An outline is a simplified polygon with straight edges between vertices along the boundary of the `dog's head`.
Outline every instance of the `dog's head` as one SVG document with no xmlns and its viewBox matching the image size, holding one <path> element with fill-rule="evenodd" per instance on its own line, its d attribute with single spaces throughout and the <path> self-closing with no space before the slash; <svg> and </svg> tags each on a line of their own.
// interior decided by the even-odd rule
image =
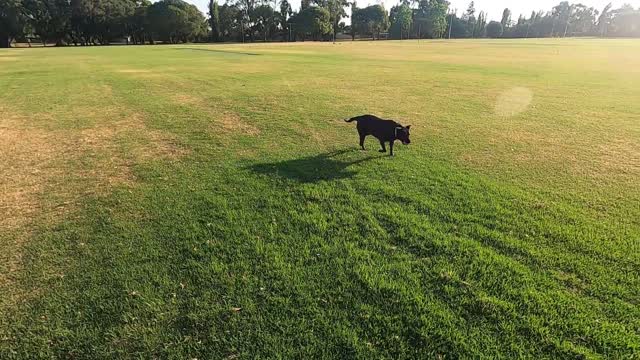
<svg viewBox="0 0 640 360">
<path fill-rule="evenodd" d="M 395 138 L 399 140 L 405 145 L 407 145 L 411 143 L 410 138 L 410 129 L 411 125 L 407 125 L 409 126 L 397 126 L 395 129 Z"/>
</svg>

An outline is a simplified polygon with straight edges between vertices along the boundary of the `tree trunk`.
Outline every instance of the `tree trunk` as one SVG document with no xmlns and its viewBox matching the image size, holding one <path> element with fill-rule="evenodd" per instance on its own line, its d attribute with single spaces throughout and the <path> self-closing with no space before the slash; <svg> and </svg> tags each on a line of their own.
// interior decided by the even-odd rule
<svg viewBox="0 0 640 360">
<path fill-rule="evenodd" d="M 10 40 L 8 35 L 3 35 L 0 35 L 0 48 L 9 48 L 11 45 Z"/>
</svg>

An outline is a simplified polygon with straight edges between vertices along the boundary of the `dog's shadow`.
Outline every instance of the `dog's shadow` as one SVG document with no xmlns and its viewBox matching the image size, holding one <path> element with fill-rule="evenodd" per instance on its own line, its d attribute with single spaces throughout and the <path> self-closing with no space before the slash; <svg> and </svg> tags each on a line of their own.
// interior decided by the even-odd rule
<svg viewBox="0 0 640 360">
<path fill-rule="evenodd" d="M 378 156 L 370 156 L 362 158 L 352 159 L 359 150 L 351 149 L 345 149 L 312 156 L 288 160 L 277 162 L 256 164 L 248 167 L 253 171 L 260 174 L 284 178 L 297 181 L 303 183 L 315 183 L 321 181 L 337 180 L 351 177 L 357 173 L 349 167 L 380 157 Z M 355 153 L 351 156 L 346 156 L 350 153 Z"/>
</svg>

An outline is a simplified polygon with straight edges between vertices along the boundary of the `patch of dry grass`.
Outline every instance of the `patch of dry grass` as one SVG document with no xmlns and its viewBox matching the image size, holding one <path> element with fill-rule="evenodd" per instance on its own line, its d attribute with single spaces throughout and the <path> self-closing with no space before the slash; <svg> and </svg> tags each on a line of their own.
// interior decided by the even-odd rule
<svg viewBox="0 0 640 360">
<path fill-rule="evenodd" d="M 0 214 L 0 228 L 7 230 L 0 246 L 0 289 L 11 296 L 3 298 L 6 303 L 14 303 L 19 296 L 17 290 L 8 291 L 21 265 L 22 249 L 29 236 L 34 221 L 45 219 L 53 224 L 64 216 L 76 210 L 74 206 L 84 195 L 107 195 L 115 186 L 135 186 L 135 177 L 131 167 L 141 163 L 160 160 L 175 161 L 188 154 L 188 150 L 179 146 L 175 136 L 146 126 L 143 115 L 138 112 L 111 122 L 93 121 L 95 126 L 75 132 L 46 129 L 30 125 L 30 117 L 5 108 L 0 108 Z M 88 119 L 116 113 L 104 108 L 102 112 L 88 106 L 84 114 Z M 56 202 L 42 201 L 49 191 L 55 192 Z M 77 168 L 80 163 L 90 165 Z"/>
<path fill-rule="evenodd" d="M 30 234 L 32 221 L 46 212 L 56 212 L 57 209 L 44 209 L 40 198 L 49 184 L 62 175 L 62 170 L 58 165 L 62 149 L 58 138 L 55 133 L 50 133 L 40 129 L 24 127 L 25 118 L 4 108 L 0 108 L 0 177 L 0 228 L 4 230 L 0 238 L 0 291 L 4 294 L 0 303 L 0 310 L 5 303 L 12 303 L 17 300 L 17 291 L 9 291 L 9 287 L 14 280 L 22 260 L 22 249 Z"/>
<path fill-rule="evenodd" d="M 240 116 L 235 113 L 228 111 L 218 114 L 214 119 L 214 121 L 211 125 L 210 129 L 213 131 L 218 131 L 222 130 L 229 133 L 234 132 L 252 136 L 256 136 L 260 134 L 260 130 L 256 127 L 241 120 Z"/>
<path fill-rule="evenodd" d="M 140 163 L 157 160 L 164 160 L 175 161 L 188 154 L 187 149 L 179 146 L 176 137 L 160 130 L 148 128 L 144 121 L 144 115 L 134 112 L 122 118 L 106 123 L 99 123 L 93 127 L 81 130 L 76 140 L 83 154 L 91 157 L 93 165 L 83 176 L 93 184 L 91 192 L 100 192 L 111 187 L 120 185 L 133 186 L 136 180 L 131 168 Z"/>
<path fill-rule="evenodd" d="M 545 182 L 549 168 L 572 177 L 588 179 L 591 183 L 604 181 L 614 183 L 619 183 L 640 178 L 640 144 L 627 137 L 615 137 L 611 139 L 592 140 L 591 146 L 586 146 L 569 134 L 556 134 L 529 129 L 511 128 L 500 130 L 497 126 L 487 137 L 483 145 L 479 144 L 472 152 L 467 151 L 461 155 L 462 162 L 482 171 L 502 171 L 520 169 L 537 170 L 541 177 L 530 176 L 529 180 L 535 182 Z"/>
<path fill-rule="evenodd" d="M 199 96 L 182 93 L 176 93 L 178 94 L 173 94 L 171 98 L 174 103 L 185 106 L 194 107 L 204 113 L 209 114 L 213 121 L 211 123 L 209 128 L 213 132 L 221 132 L 228 133 L 233 132 L 251 136 L 256 136 L 260 134 L 260 130 L 256 127 L 242 120 L 238 114 L 228 109 L 221 109 L 225 105 L 220 105 L 208 106 L 206 101 Z"/>
<path fill-rule="evenodd" d="M 602 174 L 612 173 L 627 177 L 630 179 L 636 179 L 640 178 L 640 143 L 625 137 L 617 137 L 607 142 L 599 144 L 594 150 L 594 159 L 593 164 L 603 169 L 595 173 Z"/>
<path fill-rule="evenodd" d="M 54 135 L 38 129 L 19 128 L 15 126 L 19 121 L 19 117 L 15 115 L 8 115 L 0 109 L 0 166 L 3 170 L 0 174 L 0 182 L 2 186 L 2 195 L 0 199 L 0 227 L 14 228 L 22 225 L 27 218 L 26 214 L 36 211 L 36 202 L 31 195 L 42 187 L 42 179 L 54 174 L 44 173 L 50 168 L 59 150 Z"/>
<path fill-rule="evenodd" d="M 193 95 L 185 94 L 177 93 L 179 94 L 174 94 L 172 100 L 176 103 L 180 105 L 198 105 L 203 103 L 202 99 Z"/>
<path fill-rule="evenodd" d="M 118 69 L 117 72 L 127 74 L 145 74 L 152 73 L 152 71 L 147 69 Z"/>
</svg>

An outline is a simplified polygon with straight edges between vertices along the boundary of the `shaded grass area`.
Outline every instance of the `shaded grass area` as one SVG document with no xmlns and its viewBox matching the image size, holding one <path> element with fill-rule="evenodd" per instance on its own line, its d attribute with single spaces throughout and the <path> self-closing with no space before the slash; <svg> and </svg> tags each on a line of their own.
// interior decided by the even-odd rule
<svg viewBox="0 0 640 360">
<path fill-rule="evenodd" d="M 12 100 L 39 93 L 39 101 L 13 100 L 11 109 L 29 119 L 20 122 L 74 141 L 92 139 L 100 126 L 126 129 L 97 142 L 97 146 L 76 147 L 74 156 L 55 167 L 75 174 L 67 184 L 42 178 L 40 214 L 29 216 L 29 240 L 21 247 L 0 247 L 23 254 L 19 269 L 3 287 L 20 299 L 0 308 L 0 353 L 7 358 L 43 357 L 106 358 L 118 357 L 205 358 L 299 357 L 358 358 L 506 357 L 513 358 L 634 357 L 640 350 L 640 284 L 637 123 L 630 120 L 639 109 L 632 102 L 639 90 L 621 85 L 603 97 L 585 95 L 609 87 L 616 70 L 603 70 L 598 61 L 586 62 L 596 74 L 579 79 L 545 59 L 548 47 L 562 46 L 581 52 L 601 43 L 544 41 L 530 44 L 521 42 L 400 43 L 342 45 L 332 48 L 324 44 L 270 45 L 246 47 L 264 56 L 235 58 L 213 53 L 202 57 L 164 47 L 75 50 L 52 57 L 51 73 L 78 60 L 95 82 L 71 81 L 66 73 L 47 81 L 69 97 L 58 102 L 41 87 L 37 72 L 1 77 Z M 388 114 L 416 127 L 412 146 L 399 148 L 395 159 L 357 150 L 356 130 L 338 120 L 358 111 Z M 508 119 L 494 115 L 495 99 L 506 88 L 518 85 L 533 89 L 532 105 Z M 523 70 L 490 57 L 512 55 L 513 46 L 530 57 L 540 53 L 540 68 Z M 56 217 L 47 216 L 50 199 L 81 191 L 68 212 Z M 127 181 L 102 182 L 114 164 L 127 173 Z M 439 61 L 442 56 L 456 57 L 468 52 L 467 67 Z M 609 147 L 611 138 L 622 138 L 623 160 Z M 625 51 L 639 51 L 636 42 L 623 42 Z M 614 54 L 621 42 L 611 41 L 608 50 Z M 113 111 L 78 110 L 93 105 Z M 384 55 L 382 60 L 369 60 L 374 51 Z M 25 54 L 24 64 L 39 62 Z M 238 51 L 231 45 L 218 51 Z"/>
</svg>

